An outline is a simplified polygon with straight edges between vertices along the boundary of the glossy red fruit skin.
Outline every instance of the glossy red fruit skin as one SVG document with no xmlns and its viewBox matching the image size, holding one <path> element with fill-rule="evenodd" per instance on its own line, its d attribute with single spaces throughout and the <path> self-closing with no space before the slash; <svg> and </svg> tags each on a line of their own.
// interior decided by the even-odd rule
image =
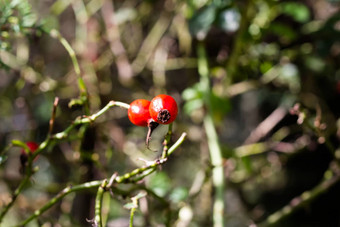
<svg viewBox="0 0 340 227">
<path fill-rule="evenodd" d="M 146 127 L 150 121 L 151 119 L 149 111 L 150 101 L 143 99 L 137 99 L 132 102 L 128 110 L 128 116 L 130 121 L 134 124 L 138 126 Z"/>
<path fill-rule="evenodd" d="M 176 101 L 171 96 L 163 94 L 159 95 L 158 95 L 152 99 L 149 108 L 150 115 L 153 120 L 160 124 L 169 124 L 173 122 L 176 118 L 178 113 L 178 107 Z"/>
</svg>

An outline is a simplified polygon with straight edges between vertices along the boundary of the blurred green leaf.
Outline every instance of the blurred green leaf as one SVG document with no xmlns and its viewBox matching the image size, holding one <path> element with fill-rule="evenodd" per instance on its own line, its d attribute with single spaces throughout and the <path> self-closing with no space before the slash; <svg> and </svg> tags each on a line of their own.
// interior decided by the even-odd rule
<svg viewBox="0 0 340 227">
<path fill-rule="evenodd" d="M 271 62 L 265 61 L 267 62 L 263 62 L 260 66 L 261 73 L 263 73 L 263 74 L 270 70 L 273 66 Z"/>
<path fill-rule="evenodd" d="M 253 170 L 252 165 L 251 158 L 246 156 L 245 156 L 241 158 L 241 161 L 245 170 L 248 172 L 246 173 L 252 173 Z"/>
<path fill-rule="evenodd" d="M 298 22 L 303 23 L 307 22 L 310 18 L 310 12 L 306 5 L 303 4 L 298 2 L 285 2 L 281 4 L 281 9 L 283 13 L 288 15 Z"/>
<path fill-rule="evenodd" d="M 326 64 L 323 59 L 320 58 L 316 56 L 306 56 L 305 61 L 305 65 L 310 69 L 313 71 L 318 72 L 322 72 L 324 69 L 326 65 Z"/>
<path fill-rule="evenodd" d="M 228 6 L 234 2 L 231 0 L 213 0 L 213 4 L 217 7 L 219 8 L 223 8 Z"/>
<path fill-rule="evenodd" d="M 9 4 L 7 3 L 10 2 L 9 6 L 10 4 L 10 7 L 15 7 L 16 6 L 21 2 L 23 1 L 21 0 L 13 0 L 11 1 L 5 0 L 5 4 Z"/>
<path fill-rule="evenodd" d="M 37 21 L 37 16 L 34 14 L 30 14 L 26 15 L 23 19 L 22 26 L 25 27 L 32 27 Z"/>
<path fill-rule="evenodd" d="M 58 29 L 59 27 L 59 23 L 57 17 L 53 16 L 55 15 L 51 15 L 46 17 L 41 21 L 41 26 L 43 30 L 47 33 L 48 33 L 52 30 L 54 29 Z"/>
<path fill-rule="evenodd" d="M 135 203 L 131 202 L 132 203 L 128 203 L 123 206 L 124 208 L 129 210 L 134 208 L 138 208 L 138 207 Z"/>
<path fill-rule="evenodd" d="M 186 114 L 189 114 L 193 112 L 191 111 L 194 111 L 202 107 L 204 103 L 202 99 L 194 99 L 196 100 L 191 100 L 186 102 L 184 105 L 183 109 Z"/>
<path fill-rule="evenodd" d="M 146 196 L 148 194 L 144 191 L 140 192 L 135 196 L 131 198 L 132 202 L 130 203 L 125 204 L 124 207 L 126 209 L 138 208 L 138 200 Z"/>
<path fill-rule="evenodd" d="M 223 98 L 216 95 L 212 92 L 211 93 L 209 99 L 210 104 L 209 104 L 213 113 L 214 120 L 218 122 L 222 120 L 225 116 L 225 114 L 229 112 L 231 110 L 231 106 L 230 102 L 228 98 Z"/>
<path fill-rule="evenodd" d="M 273 22 L 270 27 L 269 30 L 278 36 L 281 40 L 290 42 L 296 39 L 297 37 L 297 35 L 296 30 L 295 30 L 291 27 L 282 23 L 277 22 Z"/>
<path fill-rule="evenodd" d="M 186 101 L 183 108 L 185 113 L 188 114 L 193 113 L 191 112 L 202 107 L 204 103 L 203 100 L 203 90 L 200 83 L 197 83 L 191 87 L 189 87 L 183 91 L 182 96 L 185 101 L 186 99 Z"/>
<path fill-rule="evenodd" d="M 199 99 L 202 98 L 203 93 L 202 92 L 199 86 L 199 84 L 195 84 L 194 86 L 186 88 L 183 92 L 182 95 L 183 99 L 187 101 L 195 99 Z"/>
<path fill-rule="evenodd" d="M 138 200 L 146 196 L 148 194 L 144 191 L 140 192 L 135 196 L 131 199 L 134 199 Z"/>
<path fill-rule="evenodd" d="M 216 6 L 212 5 L 210 5 L 204 7 L 195 13 L 191 19 L 189 21 L 189 27 L 190 33 L 194 36 L 199 39 L 203 39 L 211 28 L 211 26 L 215 20 L 216 16 L 217 10 Z"/>
<path fill-rule="evenodd" d="M 171 193 L 169 197 L 170 197 L 170 199 L 173 203 L 177 203 L 184 200 L 188 197 L 188 190 L 186 188 L 182 187 L 178 187 L 174 189 Z"/>
<path fill-rule="evenodd" d="M 1 165 L 7 160 L 8 156 L 4 155 L 0 155 L 0 165 Z"/>
<path fill-rule="evenodd" d="M 170 191 L 171 187 L 171 180 L 167 174 L 163 172 L 157 172 L 156 174 L 151 177 L 149 182 L 148 187 L 152 189 L 158 196 L 164 196 Z"/>
</svg>

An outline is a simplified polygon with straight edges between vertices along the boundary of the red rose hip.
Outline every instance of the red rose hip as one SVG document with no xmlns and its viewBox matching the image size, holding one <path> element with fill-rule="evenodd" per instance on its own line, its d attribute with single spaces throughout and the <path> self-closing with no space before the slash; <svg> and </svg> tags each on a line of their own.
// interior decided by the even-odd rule
<svg viewBox="0 0 340 227">
<path fill-rule="evenodd" d="M 37 150 L 39 146 L 36 142 L 33 142 L 29 141 L 31 142 L 26 142 L 26 144 L 30 150 L 31 153 L 33 153 Z M 25 150 L 23 148 L 21 151 L 22 154 L 26 154 Z"/>
<path fill-rule="evenodd" d="M 21 165 L 20 172 L 23 173 L 24 173 L 26 164 L 28 160 L 28 155 L 25 151 L 24 149 L 21 150 L 20 159 Z M 39 145 L 37 143 L 33 142 L 29 141 L 31 142 L 26 142 L 26 144 L 28 147 L 31 154 L 33 154 L 39 147 Z M 35 160 L 39 157 L 37 155 L 34 160 Z"/>
<path fill-rule="evenodd" d="M 149 109 L 150 101 L 143 99 L 137 99 L 131 103 L 129 108 L 128 111 L 128 116 L 130 121 L 134 124 L 138 126 L 144 126 L 142 127 L 148 126 L 149 123 L 151 119 L 149 112 Z"/>
<path fill-rule="evenodd" d="M 169 124 L 173 122 L 176 118 L 177 117 L 178 109 L 176 101 L 171 96 L 162 94 L 153 98 L 151 101 L 149 108 L 150 115 L 153 120 L 160 124 Z"/>
</svg>

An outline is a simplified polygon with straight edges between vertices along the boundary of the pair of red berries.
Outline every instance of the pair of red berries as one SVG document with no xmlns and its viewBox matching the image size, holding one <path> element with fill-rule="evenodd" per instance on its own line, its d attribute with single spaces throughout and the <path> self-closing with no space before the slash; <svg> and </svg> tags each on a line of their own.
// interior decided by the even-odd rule
<svg viewBox="0 0 340 227">
<path fill-rule="evenodd" d="M 151 121 L 161 124 L 170 124 L 176 119 L 178 111 L 177 103 L 171 96 L 162 94 L 155 97 L 150 101 L 143 99 L 138 99 L 134 101 L 130 104 L 130 108 L 128 110 L 128 116 L 131 122 L 136 125 L 145 127 L 149 125 Z"/>
<path fill-rule="evenodd" d="M 173 122 L 176 118 L 178 113 L 178 109 L 176 101 L 171 96 L 162 94 L 155 97 L 150 101 L 143 99 L 138 99 L 132 102 L 128 110 L 128 116 L 130 121 L 134 124 L 138 126 L 149 127 L 149 130 L 147 138 L 147 143 L 148 145 L 149 138 L 153 130 L 160 124 L 169 124 Z"/>
</svg>

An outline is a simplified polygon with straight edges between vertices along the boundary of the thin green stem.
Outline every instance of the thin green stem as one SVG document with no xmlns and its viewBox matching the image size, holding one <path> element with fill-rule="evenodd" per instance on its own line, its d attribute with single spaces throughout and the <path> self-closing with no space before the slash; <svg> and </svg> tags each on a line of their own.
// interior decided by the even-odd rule
<svg viewBox="0 0 340 227">
<path fill-rule="evenodd" d="M 29 181 L 31 177 L 34 173 L 33 168 L 33 162 L 34 158 L 46 148 L 50 142 L 50 139 L 47 139 L 47 140 L 40 144 L 39 148 L 32 154 L 31 152 L 28 152 L 28 159 L 27 163 L 25 167 L 25 174 L 23 179 L 20 183 L 19 185 L 14 192 L 12 196 L 11 200 L 2 210 L 0 214 L 0 224 L 7 213 L 11 207 L 12 207 L 18 196 L 22 191 L 26 185 Z M 25 150 L 28 149 L 27 147 Z"/>
<path fill-rule="evenodd" d="M 131 208 L 130 212 L 130 216 L 129 227 L 133 227 L 133 224 L 134 214 L 136 210 L 136 208 L 134 207 L 132 208 Z"/>
<path fill-rule="evenodd" d="M 79 125 L 83 125 L 91 123 L 106 112 L 111 108 L 115 106 L 121 107 L 126 109 L 130 108 L 128 104 L 121 102 L 114 101 L 110 101 L 107 105 L 96 113 L 90 116 L 85 117 L 76 119 L 72 124 L 63 131 L 52 135 L 48 135 L 45 141 L 41 143 L 39 147 L 33 154 L 28 151 L 28 162 L 26 168 L 25 176 L 21 182 L 18 187 L 14 192 L 11 200 L 2 210 L 0 214 L 0 223 L 5 215 L 6 215 L 8 211 L 13 205 L 15 201 L 18 196 L 22 191 L 27 183 L 28 183 L 30 178 L 34 173 L 32 169 L 33 161 L 35 157 L 36 157 L 44 150 L 53 142 L 57 140 L 61 140 L 67 138 L 68 138 L 69 134 L 75 127 Z"/>
<path fill-rule="evenodd" d="M 213 218 L 215 227 L 223 227 L 224 219 L 224 191 L 225 187 L 224 182 L 224 173 L 222 157 L 221 153 L 221 149 L 219 145 L 218 138 L 211 115 L 207 115 L 204 119 L 204 128 L 205 128 L 208 141 L 208 145 L 210 153 L 211 163 L 213 167 L 212 172 L 212 177 L 213 183 L 215 190 L 215 196 L 213 210 Z"/>
<path fill-rule="evenodd" d="M 13 205 L 16 200 L 16 199 L 23 189 L 24 187 L 28 182 L 30 178 L 30 176 L 29 175 L 25 175 L 24 179 L 23 179 L 18 187 L 14 192 L 12 196 L 11 200 L 4 208 L 1 212 L 0 217 L 0 223 L 9 210 Z"/>
<path fill-rule="evenodd" d="M 78 76 L 80 76 L 80 72 L 81 73 L 78 61 L 76 57 L 75 51 L 73 49 L 66 39 L 60 34 L 60 32 L 54 29 L 52 29 L 49 34 L 50 34 L 50 36 L 59 40 L 59 41 L 64 47 L 68 53 L 72 61 L 74 68 L 75 71 Z"/>
<path fill-rule="evenodd" d="M 88 115 L 90 113 L 89 106 L 87 88 L 85 83 L 82 77 L 80 68 L 75 52 L 71 46 L 65 38 L 61 35 L 59 31 L 52 29 L 49 33 L 50 36 L 59 40 L 59 41 L 64 47 L 68 53 L 72 61 L 75 72 L 77 74 L 78 78 L 78 85 L 80 92 L 80 98 L 85 101 L 83 102 L 84 106 L 85 112 Z"/>
<path fill-rule="evenodd" d="M 102 181 L 91 181 L 93 182 L 89 182 L 82 184 L 74 186 L 68 186 L 57 195 L 47 202 L 44 206 L 37 210 L 28 218 L 20 223 L 17 227 L 25 226 L 27 224 L 31 221 L 39 216 L 50 208 L 55 204 L 58 202 L 67 195 L 73 192 L 84 190 L 86 190 L 98 187 L 102 184 Z"/>
<path fill-rule="evenodd" d="M 146 196 L 147 195 L 146 192 L 139 192 L 137 195 L 131 198 L 132 202 L 132 204 L 128 204 L 130 205 L 126 208 L 130 209 L 130 219 L 129 226 L 132 227 L 133 227 L 133 224 L 134 214 L 137 208 L 138 208 L 139 200 L 140 199 Z"/>
<path fill-rule="evenodd" d="M 200 43 L 197 50 L 198 56 L 198 69 L 200 76 L 200 82 L 201 86 L 204 90 L 204 102 L 208 110 L 204 119 L 204 126 L 206 133 L 212 166 L 213 166 L 212 175 L 212 179 L 215 192 L 213 210 L 213 221 L 214 227 L 224 227 L 224 188 L 225 190 L 223 165 L 222 152 L 219 143 L 218 136 L 214 125 L 213 118 L 213 112 L 210 101 L 211 94 L 208 61 L 206 55 L 205 49 L 202 43 Z"/>
<path fill-rule="evenodd" d="M 183 143 L 187 135 L 188 134 L 184 132 L 180 137 L 168 150 L 168 156 L 169 156 Z"/>
<path fill-rule="evenodd" d="M 170 142 L 171 142 L 172 131 L 172 127 L 173 123 L 169 124 L 168 131 L 165 137 L 163 142 L 163 146 L 162 159 L 166 158 L 168 155 L 168 151 Z"/>
<path fill-rule="evenodd" d="M 98 187 L 98 189 L 95 201 L 95 222 L 97 223 L 98 227 L 102 227 L 103 226 L 102 221 L 102 213 L 101 215 L 102 209 L 102 203 L 103 197 L 108 181 L 105 179 L 102 183 L 100 187 Z"/>
<path fill-rule="evenodd" d="M 85 190 L 87 190 L 103 186 L 103 181 L 104 182 L 108 182 L 108 178 L 103 180 L 93 181 L 81 184 L 74 186 L 68 186 L 57 195 L 47 202 L 44 206 L 37 210 L 28 218 L 20 223 L 17 227 L 26 225 L 31 221 L 39 216 L 46 211 L 63 198 L 70 193 Z M 156 167 L 166 162 L 168 159 L 160 159 L 154 161 L 150 164 L 146 166 L 138 168 L 124 175 L 115 177 L 112 185 L 109 186 L 114 189 L 115 189 L 115 184 L 135 182 L 149 175 L 156 170 Z M 183 142 L 186 137 L 186 133 L 183 133 L 181 137 L 177 140 L 175 144 L 169 148 L 169 152 L 168 155 L 172 154 Z M 39 149 L 48 145 L 45 142 L 45 145 L 40 145 Z M 108 185 L 105 183 L 105 188 L 103 187 L 103 190 L 107 189 Z M 103 192 L 99 191 L 99 195 L 97 192 L 97 197 Z"/>
<path fill-rule="evenodd" d="M 52 136 L 52 138 L 57 139 L 64 139 L 68 137 L 68 135 L 75 127 L 79 125 L 92 123 L 94 121 L 99 117 L 109 110 L 111 108 L 115 106 L 121 107 L 127 109 L 129 108 L 129 104 L 124 103 L 122 102 L 114 101 L 110 101 L 108 104 L 96 113 L 90 116 L 86 116 L 82 118 L 78 118 L 67 128 L 63 131 L 56 134 Z"/>
<path fill-rule="evenodd" d="M 268 216 L 266 220 L 259 224 L 259 226 L 263 227 L 267 226 L 271 226 L 276 224 L 283 219 L 295 212 L 299 209 L 305 206 L 322 194 L 326 192 L 334 185 L 340 181 L 340 175 L 337 175 L 330 179 L 325 179 L 319 184 L 312 189 L 308 191 L 303 192 L 300 196 L 296 197 L 287 205 L 282 208 L 276 212 Z"/>
<path fill-rule="evenodd" d="M 239 58 L 240 54 L 242 54 L 242 51 L 247 42 L 245 42 L 244 34 L 247 32 L 249 25 L 250 18 L 252 18 L 253 4 L 253 0 L 249 0 L 245 3 L 246 5 L 243 9 L 243 13 L 240 14 L 245 16 L 241 17 L 241 21 L 240 26 L 234 39 L 235 41 L 229 58 L 226 66 L 227 74 L 229 80 L 233 80 L 237 69 L 237 65 Z"/>
</svg>

